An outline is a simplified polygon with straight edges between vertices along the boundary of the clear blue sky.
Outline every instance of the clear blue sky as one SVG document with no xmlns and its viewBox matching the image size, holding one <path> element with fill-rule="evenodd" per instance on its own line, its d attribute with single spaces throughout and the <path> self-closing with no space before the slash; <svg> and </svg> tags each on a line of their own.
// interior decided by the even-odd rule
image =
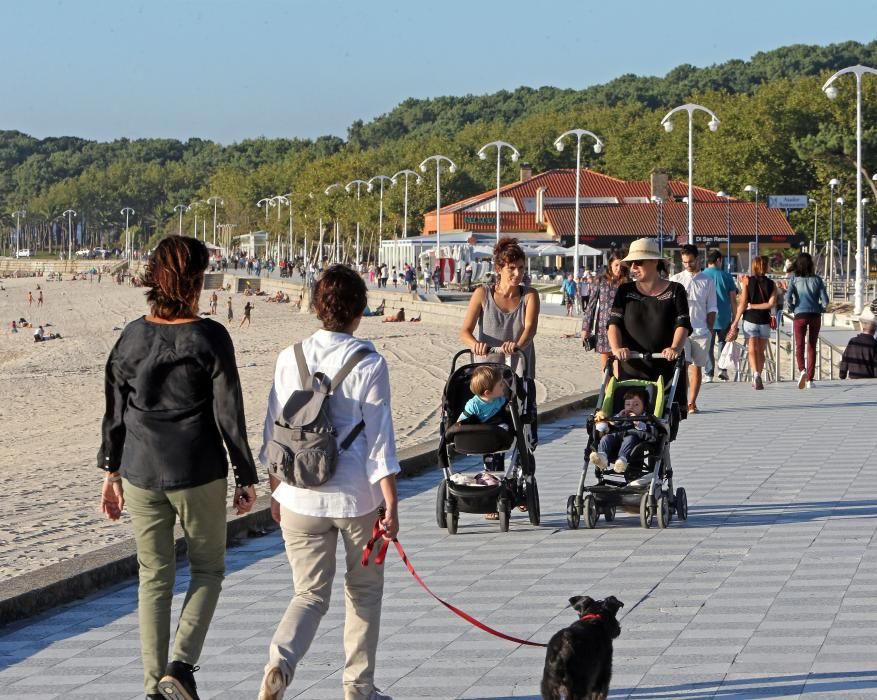
<svg viewBox="0 0 877 700">
<path fill-rule="evenodd" d="M 407 0 L 350 1 L 248 0 L 4 0 L 3 37 L 0 47 L 0 128 L 20 130 L 38 137 L 68 135 L 104 140 L 122 137 L 200 137 L 228 143 L 251 137 L 346 135 L 346 127 L 358 117 L 366 121 L 388 111 L 405 98 L 488 93 L 523 85 L 583 88 L 627 73 L 662 75 L 678 64 L 708 65 L 793 43 L 824 44 L 849 40 L 870 41 L 877 36 L 876 0 L 763 0 L 759 2 L 705 2 L 554 0 Z"/>
</svg>

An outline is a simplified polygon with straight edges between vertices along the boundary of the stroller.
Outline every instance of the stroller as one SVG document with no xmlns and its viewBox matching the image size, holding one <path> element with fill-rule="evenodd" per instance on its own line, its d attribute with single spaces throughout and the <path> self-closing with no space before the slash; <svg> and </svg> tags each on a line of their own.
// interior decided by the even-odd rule
<svg viewBox="0 0 877 700">
<path fill-rule="evenodd" d="M 535 409 L 535 389 L 532 381 L 517 375 L 512 369 L 512 361 L 521 362 L 526 377 L 526 355 L 516 350 L 511 356 L 504 356 L 505 362 L 475 363 L 472 351 L 464 350 L 455 354 L 443 394 L 438 457 L 444 476 L 437 489 L 436 504 L 436 520 L 439 528 L 446 528 L 450 534 L 456 534 L 460 512 L 480 514 L 497 512 L 500 531 L 508 532 L 511 512 L 515 507 L 526 506 L 530 523 L 538 526 L 540 521 L 540 507 L 533 456 L 536 414 Z M 510 394 L 507 404 L 499 413 L 486 422 L 473 424 L 456 422 L 471 394 L 469 386 L 473 370 L 486 364 L 500 369 Z M 455 454 L 484 456 L 485 472 L 474 479 L 453 470 L 452 461 Z M 471 363 L 457 367 L 458 358 L 468 353 Z M 491 348 L 490 355 L 503 353 L 501 348 Z"/>
<path fill-rule="evenodd" d="M 588 440 L 584 455 L 585 461 L 577 493 L 568 497 L 566 514 L 569 528 L 577 529 L 582 517 L 587 528 L 594 528 L 601 513 L 607 522 L 614 521 L 618 507 L 639 512 L 641 527 L 651 529 L 656 515 L 659 528 L 667 528 L 675 513 L 682 521 L 688 518 L 687 494 L 682 486 L 673 491 L 673 476 L 669 445 L 675 439 L 680 419 L 679 407 L 674 401 L 681 374 L 685 372 L 684 356 L 680 354 L 676 361 L 673 376 L 669 386 L 665 386 L 663 377 L 658 376 L 657 382 L 637 379 L 617 380 L 612 374 L 610 361 L 605 369 L 595 413 L 587 420 Z M 596 451 L 603 433 L 597 429 L 596 411 L 603 411 L 609 432 L 636 433 L 643 439 L 634 449 L 623 475 L 610 470 L 595 470 L 597 484 L 589 486 L 585 485 L 591 454 Z M 623 419 L 614 417 L 624 406 L 624 390 L 634 387 L 644 388 L 650 398 L 644 415 Z M 629 427 L 632 421 L 650 424 L 652 431 L 636 431 Z M 631 352 L 631 359 L 661 358 L 660 354 L 645 355 Z"/>
</svg>

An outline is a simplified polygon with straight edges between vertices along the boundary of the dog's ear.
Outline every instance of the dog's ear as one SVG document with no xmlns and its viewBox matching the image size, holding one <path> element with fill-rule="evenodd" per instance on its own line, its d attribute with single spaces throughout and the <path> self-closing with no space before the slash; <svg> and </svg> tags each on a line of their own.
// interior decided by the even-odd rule
<svg viewBox="0 0 877 700">
<path fill-rule="evenodd" d="M 623 602 L 619 601 L 616 597 L 612 596 L 608 596 L 603 602 L 605 608 L 610 611 L 613 616 L 616 615 L 618 610 L 624 606 Z"/>
<path fill-rule="evenodd" d="M 581 614 L 584 614 L 588 607 L 593 604 L 594 600 L 587 596 L 574 596 L 569 599 L 569 606 Z"/>
</svg>

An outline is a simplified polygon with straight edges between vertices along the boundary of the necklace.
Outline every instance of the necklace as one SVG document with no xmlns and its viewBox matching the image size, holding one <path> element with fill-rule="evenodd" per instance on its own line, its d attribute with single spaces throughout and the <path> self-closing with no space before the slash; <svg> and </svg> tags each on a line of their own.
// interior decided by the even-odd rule
<svg viewBox="0 0 877 700">
<path fill-rule="evenodd" d="M 669 285 L 667 282 L 664 286 L 659 288 L 660 284 L 666 280 L 658 280 L 649 290 L 639 281 L 636 282 L 637 289 L 643 294 L 650 297 L 656 297 L 664 293 Z"/>
</svg>

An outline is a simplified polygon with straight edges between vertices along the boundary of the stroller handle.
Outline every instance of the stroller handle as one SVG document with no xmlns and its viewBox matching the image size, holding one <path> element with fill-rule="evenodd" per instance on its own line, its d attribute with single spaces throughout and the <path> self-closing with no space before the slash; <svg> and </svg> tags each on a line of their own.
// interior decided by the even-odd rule
<svg viewBox="0 0 877 700">
<path fill-rule="evenodd" d="M 629 351 L 628 359 L 659 359 L 657 360 L 665 359 L 662 353 L 642 353 L 633 351 Z M 684 362 L 684 352 L 680 351 L 675 360 L 667 360 L 670 362 Z M 609 360 L 619 360 L 618 356 L 612 355 Z"/>
<path fill-rule="evenodd" d="M 488 354 L 503 354 L 508 357 L 513 356 L 518 356 L 519 360 L 523 362 L 524 374 L 526 376 L 527 362 L 527 357 L 521 349 L 516 347 L 511 354 L 505 353 L 502 347 L 488 347 Z M 453 372 L 456 368 L 457 360 L 464 355 L 470 355 L 470 363 L 474 363 L 475 359 L 475 353 L 470 349 L 466 348 L 457 352 L 453 357 L 451 363 L 451 371 Z"/>
</svg>

